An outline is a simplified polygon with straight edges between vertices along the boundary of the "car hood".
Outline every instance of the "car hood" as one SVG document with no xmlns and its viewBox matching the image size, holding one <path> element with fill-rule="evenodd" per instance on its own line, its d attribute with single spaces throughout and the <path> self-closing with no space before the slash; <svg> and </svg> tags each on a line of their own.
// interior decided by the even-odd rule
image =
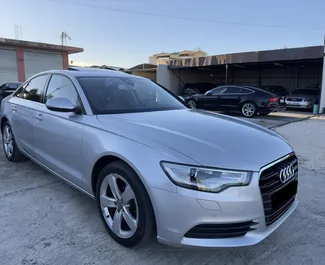
<svg viewBox="0 0 325 265">
<path fill-rule="evenodd" d="M 286 96 L 288 97 L 286 98 L 310 98 L 314 99 L 318 98 L 318 95 L 314 95 L 298 94 L 290 94 Z"/>
<path fill-rule="evenodd" d="M 257 171 L 263 166 L 293 151 L 289 144 L 282 138 L 272 131 L 252 123 L 236 118 L 224 115 L 198 110 L 185 109 L 181 110 L 162 111 L 141 113 L 101 115 L 97 118 L 101 123 L 101 128 L 111 131 L 115 129 L 117 133 L 122 134 L 127 137 L 139 141 L 141 135 L 141 142 L 148 140 L 145 144 L 157 142 L 175 150 L 193 160 L 197 163 L 206 166 Z"/>
</svg>

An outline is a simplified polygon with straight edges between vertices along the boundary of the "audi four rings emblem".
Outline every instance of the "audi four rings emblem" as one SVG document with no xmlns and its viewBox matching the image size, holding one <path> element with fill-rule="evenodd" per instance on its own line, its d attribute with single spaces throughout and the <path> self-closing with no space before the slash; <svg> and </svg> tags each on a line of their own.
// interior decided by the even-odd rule
<svg viewBox="0 0 325 265">
<path fill-rule="evenodd" d="M 292 165 L 286 167 L 280 171 L 279 176 L 281 182 L 284 183 L 288 181 L 292 178 L 293 178 L 295 174 L 294 169 Z"/>
</svg>

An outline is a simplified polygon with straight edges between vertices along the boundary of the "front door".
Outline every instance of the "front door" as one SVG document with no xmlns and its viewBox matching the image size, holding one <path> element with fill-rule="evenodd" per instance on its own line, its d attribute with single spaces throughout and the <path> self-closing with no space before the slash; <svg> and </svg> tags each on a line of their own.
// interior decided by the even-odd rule
<svg viewBox="0 0 325 265">
<path fill-rule="evenodd" d="M 46 166 L 68 180 L 78 185 L 81 185 L 82 177 L 81 169 L 82 167 L 82 148 L 83 124 L 87 116 L 81 114 L 57 112 L 47 109 L 45 103 L 35 114 L 34 133 L 35 145 L 35 149 L 37 153 L 37 159 L 43 163 Z M 50 80 L 44 99 L 44 103 L 51 98 L 58 97 L 63 97 L 68 99 L 75 105 L 81 106 L 80 98 L 76 89 L 72 81 L 67 76 L 59 74 L 53 74 Z"/>
<path fill-rule="evenodd" d="M 240 88 L 233 86 L 227 86 L 227 87 L 223 92 L 220 97 L 220 107 L 224 110 L 232 110 L 236 109 L 240 101 L 240 97 L 239 92 Z"/>
<path fill-rule="evenodd" d="M 199 98 L 199 103 L 200 107 L 207 110 L 211 110 L 215 111 L 220 110 L 220 95 L 221 93 L 224 89 L 224 87 L 218 87 L 214 89 L 211 89 L 213 90 L 207 92 L 203 97 Z"/>
</svg>

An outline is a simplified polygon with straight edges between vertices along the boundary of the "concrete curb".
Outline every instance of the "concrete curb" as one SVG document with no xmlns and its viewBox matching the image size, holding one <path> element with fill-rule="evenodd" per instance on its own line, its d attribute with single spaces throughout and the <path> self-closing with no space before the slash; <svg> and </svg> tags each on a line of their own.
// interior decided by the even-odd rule
<svg viewBox="0 0 325 265">
<path fill-rule="evenodd" d="M 301 118 L 293 121 L 290 121 L 286 123 L 282 124 L 269 127 L 269 129 L 272 129 L 288 125 L 289 124 L 299 122 L 310 119 L 317 116 L 318 115 L 313 115 L 305 118 Z"/>
</svg>

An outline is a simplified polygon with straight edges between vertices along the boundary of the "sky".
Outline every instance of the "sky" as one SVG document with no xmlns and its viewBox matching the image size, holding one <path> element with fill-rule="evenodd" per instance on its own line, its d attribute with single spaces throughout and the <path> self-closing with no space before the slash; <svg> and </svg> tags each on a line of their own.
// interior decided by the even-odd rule
<svg viewBox="0 0 325 265">
<path fill-rule="evenodd" d="M 85 65 L 89 64 L 118 66 L 127 68 L 142 63 L 148 63 L 152 54 L 163 52 L 173 52 L 201 48 L 210 55 L 250 51 L 320 45 L 324 44 L 325 24 L 325 0 L 274 0 L 270 1 L 262 0 L 0 0 L 1 12 L 0 37 L 7 38 L 15 38 L 15 24 L 22 26 L 22 40 L 61 44 L 60 34 L 65 30 L 72 39 L 67 41 L 67 45 L 84 48 L 84 52 L 69 56 L 74 64 Z"/>
</svg>

